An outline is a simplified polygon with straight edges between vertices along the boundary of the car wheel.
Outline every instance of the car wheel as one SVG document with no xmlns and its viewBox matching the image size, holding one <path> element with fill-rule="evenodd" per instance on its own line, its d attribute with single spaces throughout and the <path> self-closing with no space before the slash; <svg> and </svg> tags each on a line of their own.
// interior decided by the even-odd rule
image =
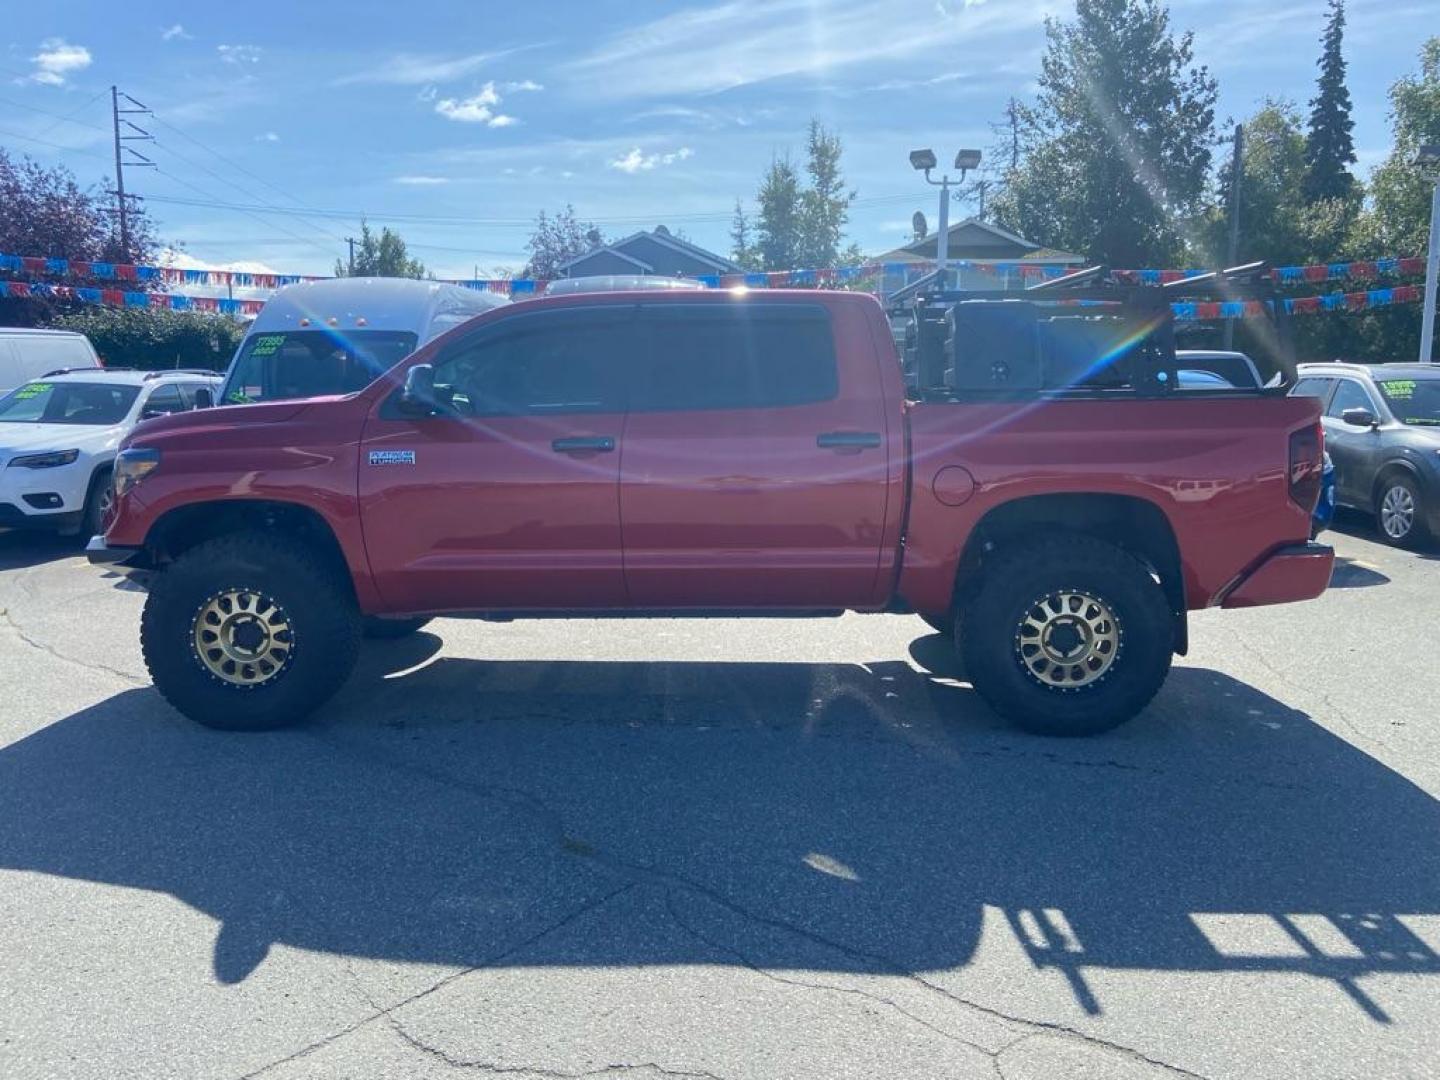
<svg viewBox="0 0 1440 1080">
<path fill-rule="evenodd" d="M 1105 732 L 1132 718 L 1150 702 L 1169 672 L 1173 650 L 1174 620 L 1162 590 L 1142 563 L 1110 544 L 1084 536 L 1067 536 L 1013 548 L 982 568 L 983 581 L 963 614 L 968 631 L 959 643 L 972 686 L 997 713 L 1029 732 L 1052 736 L 1084 736 Z"/>
<path fill-rule="evenodd" d="M 430 618 L 413 618 L 395 619 L 367 616 L 362 619 L 363 636 L 368 639 L 377 640 L 393 640 L 406 637 L 418 631 L 430 622 Z"/>
<path fill-rule="evenodd" d="M 114 490 L 111 470 L 107 468 L 97 471 L 91 481 L 84 506 L 80 533 L 87 542 L 91 537 L 104 532 L 114 507 Z"/>
<path fill-rule="evenodd" d="M 283 727 L 300 721 L 341 687 L 356 663 L 361 622 L 349 584 L 337 570 L 290 538 L 247 531 L 207 541 L 187 551 L 154 579 L 143 611 L 141 636 L 143 656 L 156 688 L 182 714 L 203 725 L 219 729 L 256 731 Z"/>
<path fill-rule="evenodd" d="M 1418 487 L 1407 475 L 1395 474 L 1383 481 L 1380 490 L 1377 512 L 1377 522 L 1381 535 L 1387 542 L 1398 546 L 1409 545 L 1422 542 L 1426 535 L 1424 512 Z"/>
</svg>

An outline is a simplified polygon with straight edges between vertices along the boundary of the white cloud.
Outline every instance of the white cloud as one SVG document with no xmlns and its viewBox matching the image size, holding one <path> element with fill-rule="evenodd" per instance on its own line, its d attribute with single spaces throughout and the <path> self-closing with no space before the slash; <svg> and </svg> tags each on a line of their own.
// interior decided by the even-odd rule
<svg viewBox="0 0 1440 1080">
<path fill-rule="evenodd" d="M 187 32 L 181 23 L 176 23 L 161 31 L 161 35 L 162 41 L 168 42 L 174 40 L 189 40 L 193 38 L 193 35 Z"/>
<path fill-rule="evenodd" d="M 490 61 L 505 55 L 512 50 L 447 57 L 431 54 L 400 53 L 354 74 L 338 80 L 337 85 L 368 83 L 399 85 L 422 85 L 452 81 L 472 74 Z"/>
<path fill-rule="evenodd" d="M 394 178 L 393 183 L 410 186 L 436 186 L 448 184 L 450 180 L 446 177 L 427 175 L 402 175 Z"/>
<path fill-rule="evenodd" d="M 694 154 L 690 147 L 680 147 L 673 151 L 646 154 L 638 147 L 634 147 L 623 155 L 608 162 L 609 167 L 632 175 L 638 172 L 652 170 L 658 167 L 664 167 L 687 159 Z"/>
<path fill-rule="evenodd" d="M 932 0 L 834 0 L 819 18 L 813 0 L 772 0 L 762 5 L 734 0 L 728 3 L 673 11 L 658 18 L 617 31 L 586 54 L 565 65 L 574 90 L 596 99 L 653 97 L 661 90 L 668 95 L 713 93 L 784 77 L 830 77 L 840 70 L 862 64 L 890 64 L 922 57 L 954 64 L 959 50 L 982 54 L 987 40 L 1001 34 L 1034 31 L 1047 15 L 1062 9 L 1057 0 L 1023 3 L 968 5 L 937 21 Z"/>
<path fill-rule="evenodd" d="M 64 84 L 68 75 L 88 67 L 92 62 L 92 55 L 87 47 L 70 44 L 61 38 L 50 38 L 41 42 L 38 53 L 30 57 L 36 68 L 30 77 L 32 81 L 43 84 L 57 86 Z"/>
<path fill-rule="evenodd" d="M 506 93 L 523 92 L 537 92 L 544 89 L 543 85 L 531 79 L 526 79 L 517 81 L 510 81 L 503 84 L 502 88 Z"/>
<path fill-rule="evenodd" d="M 435 101 L 435 111 L 447 119 L 458 122 L 482 124 L 494 128 L 511 126 L 519 122 L 515 117 L 496 112 L 494 108 L 500 104 L 501 98 L 494 81 L 486 82 L 479 92 L 465 99 L 445 98 Z"/>
<path fill-rule="evenodd" d="M 217 51 L 222 61 L 228 63 L 237 65 L 254 64 L 259 62 L 262 51 L 260 47 L 254 45 L 240 44 L 222 44 L 217 46 Z"/>
<path fill-rule="evenodd" d="M 267 131 L 254 137 L 256 142 L 275 143 L 280 142 L 280 138 L 276 132 L 272 131 Z"/>
</svg>

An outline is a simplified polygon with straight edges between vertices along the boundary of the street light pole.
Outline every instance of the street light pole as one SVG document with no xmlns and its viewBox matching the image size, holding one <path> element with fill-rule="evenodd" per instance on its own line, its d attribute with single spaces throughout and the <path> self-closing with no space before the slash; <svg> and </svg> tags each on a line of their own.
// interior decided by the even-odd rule
<svg viewBox="0 0 1440 1080">
<path fill-rule="evenodd" d="M 1437 286 L 1440 282 L 1440 144 L 1429 144 L 1421 147 L 1415 164 L 1430 170 L 1434 185 L 1432 196 L 1430 225 L 1419 359 L 1420 363 L 1431 364 L 1435 362 L 1433 350 L 1434 332 L 1437 298 Z"/>
<path fill-rule="evenodd" d="M 933 150 L 927 149 L 912 151 L 909 156 L 912 167 L 923 172 L 927 183 L 940 188 L 940 197 L 937 242 L 937 268 L 942 286 L 948 285 L 948 243 L 950 187 L 952 183 L 947 173 L 939 182 L 932 179 L 930 173 L 938 164 Z M 960 172 L 960 177 L 954 184 L 962 184 L 967 173 L 980 165 L 981 151 L 973 149 L 963 149 L 956 154 L 954 165 Z"/>
</svg>

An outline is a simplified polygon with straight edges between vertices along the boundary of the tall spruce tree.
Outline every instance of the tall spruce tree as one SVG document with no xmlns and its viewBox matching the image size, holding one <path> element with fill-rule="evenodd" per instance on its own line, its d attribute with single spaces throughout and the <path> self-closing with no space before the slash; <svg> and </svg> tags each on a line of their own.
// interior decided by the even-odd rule
<svg viewBox="0 0 1440 1080">
<path fill-rule="evenodd" d="M 1349 197 L 1356 181 L 1348 167 L 1356 162 L 1352 133 L 1351 100 L 1345 80 L 1346 66 L 1342 51 L 1345 16 L 1343 0 L 1331 0 L 1323 36 L 1316 96 L 1312 99 L 1306 142 L 1306 173 L 1303 192 L 1308 203 L 1324 199 Z"/>
<path fill-rule="evenodd" d="M 782 270 L 795 268 L 800 247 L 802 203 L 798 174 L 788 153 L 773 159 L 765 175 L 757 196 L 758 215 L 756 248 L 762 270 Z"/>
<path fill-rule="evenodd" d="M 818 119 L 812 119 L 808 128 L 806 170 L 809 183 L 801 194 L 800 211 L 800 235 L 796 253 L 798 266 L 810 268 L 835 266 L 839 256 L 841 240 L 855 192 L 846 192 L 840 165 L 842 146 L 839 136 L 827 130 Z"/>
</svg>

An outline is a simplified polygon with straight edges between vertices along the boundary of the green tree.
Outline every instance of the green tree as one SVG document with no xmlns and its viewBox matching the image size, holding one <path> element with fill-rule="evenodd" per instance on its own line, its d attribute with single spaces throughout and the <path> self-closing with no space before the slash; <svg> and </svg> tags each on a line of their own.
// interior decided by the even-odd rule
<svg viewBox="0 0 1440 1080">
<path fill-rule="evenodd" d="M 1274 264 L 1295 264 L 1310 259 L 1312 246 L 1306 227 L 1306 211 L 1302 191 L 1306 176 L 1306 142 L 1300 117 L 1292 102 L 1270 99 L 1245 122 L 1239 199 L 1241 220 L 1237 263 L 1266 260 Z M 1223 263 L 1228 243 L 1228 198 L 1232 170 L 1229 158 L 1219 170 L 1216 203 L 1207 223 L 1204 253 L 1211 266 Z"/>
<path fill-rule="evenodd" d="M 1077 0 L 1074 21 L 1049 20 L 1036 105 L 1015 109 L 1021 161 L 993 203 L 993 219 L 1045 245 L 1071 249 L 1116 266 L 1162 265 L 1182 257 L 1204 207 L 1214 140 L 1215 79 L 1193 62 L 1193 34 L 1172 34 L 1166 8 L 1157 0 Z"/>
<path fill-rule="evenodd" d="M 566 262 L 604 243 L 604 237 L 592 222 L 580 222 L 572 205 L 568 204 L 552 216 L 541 210 L 531 235 L 525 244 L 530 257 L 521 273 L 522 279 L 551 280 L 561 275 L 561 266 Z"/>
<path fill-rule="evenodd" d="M 731 260 L 744 270 L 759 270 L 759 260 L 752 236 L 751 226 L 741 201 L 737 199 L 730 233 L 731 245 Z"/>
<path fill-rule="evenodd" d="M 765 175 L 757 196 L 759 210 L 756 247 L 761 268 L 767 270 L 782 270 L 796 267 L 801 241 L 802 203 L 798 175 L 788 153 L 773 159 Z"/>
<path fill-rule="evenodd" d="M 1367 257 L 1423 254 L 1427 249 L 1432 181 L 1412 164 L 1421 144 L 1440 143 L 1440 37 L 1432 37 L 1420 48 L 1420 73 L 1403 76 L 1393 84 L 1389 92 L 1393 145 L 1388 157 L 1370 174 L 1370 205 L 1356 223 L 1352 243 L 1353 252 Z"/>
<path fill-rule="evenodd" d="M 806 167 L 808 185 L 800 194 L 799 234 L 796 253 L 797 265 L 806 269 L 836 266 L 850 205 L 856 196 L 854 191 L 846 191 L 841 167 L 842 145 L 839 136 L 827 130 L 818 119 L 812 119 L 808 128 Z"/>
<path fill-rule="evenodd" d="M 406 245 L 400 235 L 384 226 L 378 236 L 371 230 L 367 222 L 362 220 L 361 236 L 356 247 L 352 266 L 347 259 L 337 259 L 334 276 L 417 278 L 427 277 L 427 271 L 422 263 L 408 256 Z"/>
<path fill-rule="evenodd" d="M 1307 202 L 1350 197 L 1356 180 L 1347 168 L 1356 161 L 1352 135 L 1351 100 L 1345 80 L 1346 66 L 1342 51 L 1345 16 L 1343 0 L 1330 0 L 1328 16 L 1323 36 L 1316 96 L 1312 99 L 1306 143 L 1306 173 L 1303 193 Z"/>
</svg>

